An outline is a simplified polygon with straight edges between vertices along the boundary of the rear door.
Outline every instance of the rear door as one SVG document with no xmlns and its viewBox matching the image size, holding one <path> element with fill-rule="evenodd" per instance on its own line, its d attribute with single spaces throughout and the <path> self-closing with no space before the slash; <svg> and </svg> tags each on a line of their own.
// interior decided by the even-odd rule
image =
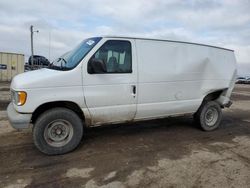
<svg viewBox="0 0 250 188">
<path fill-rule="evenodd" d="M 134 40 L 130 39 L 104 39 L 100 42 L 101 44 L 98 48 L 91 56 L 88 60 L 89 61 L 93 58 L 101 60 L 105 63 L 107 70 L 106 72 L 97 74 L 88 72 L 88 62 L 84 63 L 85 68 L 82 69 L 84 70 L 83 77 L 83 85 L 85 100 L 91 116 L 92 122 L 93 125 L 99 124 L 115 122 L 120 122 L 133 120 L 135 116 L 136 111 L 137 97 L 136 93 L 137 83 L 137 66 L 135 48 L 135 44 Z"/>
</svg>

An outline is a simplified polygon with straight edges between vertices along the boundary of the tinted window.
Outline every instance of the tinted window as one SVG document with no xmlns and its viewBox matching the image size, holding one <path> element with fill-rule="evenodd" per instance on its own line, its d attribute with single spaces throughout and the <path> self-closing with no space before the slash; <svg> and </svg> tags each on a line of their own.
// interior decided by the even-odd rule
<svg viewBox="0 0 250 188">
<path fill-rule="evenodd" d="M 106 42 L 105 42 L 97 52 L 91 57 L 90 62 L 91 60 L 92 59 L 102 60 L 106 67 L 106 73 L 131 73 L 132 71 L 132 62 L 131 43 L 128 41 L 124 41 L 110 40 Z M 89 71 L 89 66 L 88 69 Z"/>
</svg>

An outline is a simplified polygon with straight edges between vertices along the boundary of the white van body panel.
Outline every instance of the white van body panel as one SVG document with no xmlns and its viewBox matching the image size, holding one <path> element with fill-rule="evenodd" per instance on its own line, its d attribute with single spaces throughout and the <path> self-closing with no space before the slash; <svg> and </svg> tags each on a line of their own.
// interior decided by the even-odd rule
<svg viewBox="0 0 250 188">
<path fill-rule="evenodd" d="M 65 101 L 75 103 L 83 112 L 87 126 L 93 126 L 108 123 L 113 123 L 142 120 L 196 112 L 206 95 L 216 91 L 222 91 L 217 100 L 221 106 L 225 106 L 229 101 L 236 77 L 236 62 L 234 54 L 232 50 L 225 49 L 204 45 L 183 42 L 133 38 L 123 37 L 103 37 L 88 53 L 74 69 L 66 71 L 44 69 L 28 72 L 15 76 L 11 84 L 11 90 L 18 91 L 24 91 L 28 94 L 26 102 L 23 106 L 11 105 L 9 116 L 14 115 L 13 110 L 20 114 L 21 119 L 13 118 L 18 128 L 18 122 L 24 127 L 26 127 L 27 122 L 38 107 L 44 104 L 52 102 L 60 102 Z M 100 74 L 89 74 L 87 70 L 89 60 L 102 45 L 109 40 L 130 41 L 132 49 L 132 73 Z M 137 93 L 134 93 L 133 87 Z"/>
<path fill-rule="evenodd" d="M 234 54 L 230 51 L 206 46 L 166 41 L 157 41 L 137 39 L 136 41 L 138 60 L 138 67 L 139 71 L 138 76 L 138 96 L 137 113 L 135 119 L 140 119 L 195 112 L 199 107 L 204 97 L 208 94 L 214 91 L 230 88 L 230 82 L 235 80 L 236 72 Z"/>
<path fill-rule="evenodd" d="M 32 113 L 41 105 L 51 102 L 64 101 L 73 102 L 81 108 L 86 108 L 84 101 L 84 97 L 83 93 L 82 84 L 81 67 L 77 67 L 70 71 L 60 71 L 48 69 L 41 69 L 23 73 L 18 75 L 13 78 L 11 85 L 11 89 L 17 91 L 25 91 L 27 94 L 27 98 L 26 103 L 22 106 L 18 106 L 14 104 L 16 110 L 21 113 Z"/>
</svg>

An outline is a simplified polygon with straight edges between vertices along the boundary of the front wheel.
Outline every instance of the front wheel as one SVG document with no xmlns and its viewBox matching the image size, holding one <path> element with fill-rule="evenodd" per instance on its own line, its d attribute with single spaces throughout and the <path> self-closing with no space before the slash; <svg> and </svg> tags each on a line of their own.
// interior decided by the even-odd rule
<svg viewBox="0 0 250 188">
<path fill-rule="evenodd" d="M 208 101 L 204 103 L 203 103 L 199 109 L 195 114 L 194 117 L 196 121 L 204 131 L 210 131 L 214 130 L 218 128 L 221 122 L 222 117 L 222 113 L 220 105 L 217 102 L 213 101 Z"/>
<path fill-rule="evenodd" d="M 49 155 L 55 155 L 68 153 L 76 148 L 80 142 L 82 138 L 83 132 L 83 126 L 82 121 L 76 113 L 69 109 L 63 108 L 56 108 L 49 110 L 40 115 L 35 124 L 33 130 L 33 137 L 35 146 L 42 152 Z"/>
</svg>

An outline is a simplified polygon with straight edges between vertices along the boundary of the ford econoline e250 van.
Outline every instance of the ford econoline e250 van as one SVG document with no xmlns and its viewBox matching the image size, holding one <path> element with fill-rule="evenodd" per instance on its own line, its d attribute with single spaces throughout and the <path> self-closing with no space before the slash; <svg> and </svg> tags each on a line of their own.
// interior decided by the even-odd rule
<svg viewBox="0 0 250 188">
<path fill-rule="evenodd" d="M 12 80 L 11 89 L 12 100 L 7 109 L 10 123 L 15 129 L 23 129 L 33 125 L 33 137 L 36 147 L 42 152 L 50 155 L 66 153 L 75 149 L 81 140 L 85 127 L 124 122 L 160 118 L 176 115 L 193 114 L 196 122 L 206 131 L 212 131 L 219 126 L 222 116 L 221 108 L 230 106 L 230 96 L 236 79 L 236 60 L 232 50 L 207 45 L 176 41 L 121 37 L 97 37 L 86 39 L 74 49 L 58 58 L 47 68 L 28 72 L 18 75 Z"/>
</svg>

